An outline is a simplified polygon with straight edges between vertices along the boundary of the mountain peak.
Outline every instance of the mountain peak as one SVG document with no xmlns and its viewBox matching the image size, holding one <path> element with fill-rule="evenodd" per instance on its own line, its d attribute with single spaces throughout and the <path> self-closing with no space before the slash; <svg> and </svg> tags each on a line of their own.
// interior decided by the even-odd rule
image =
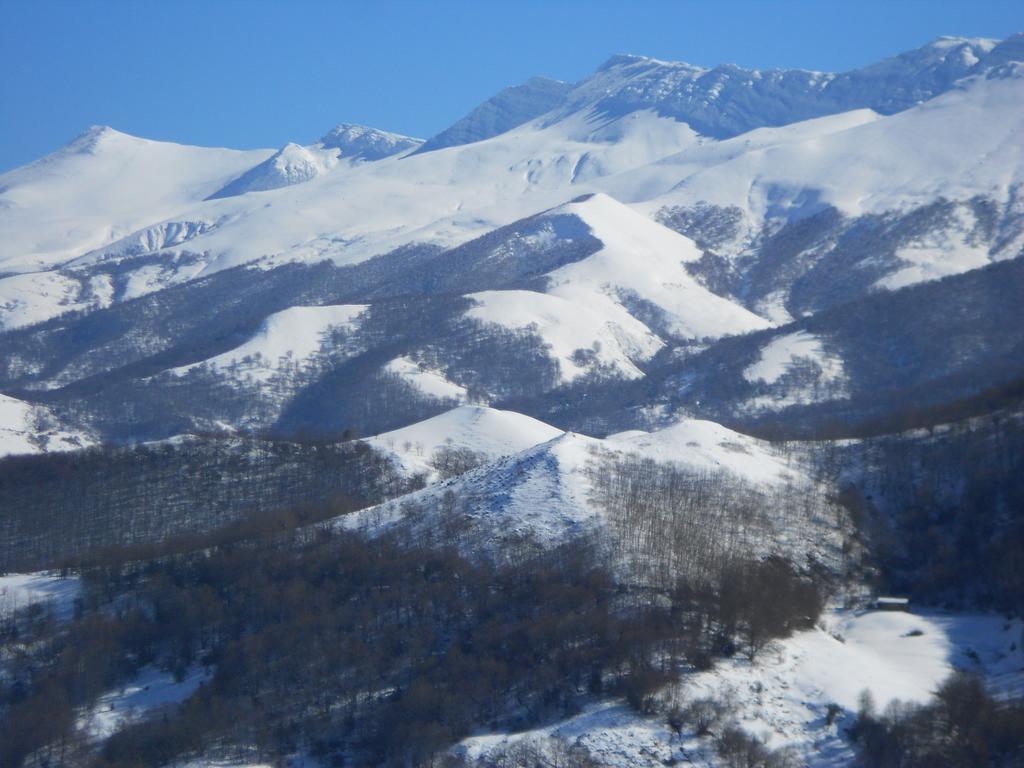
<svg viewBox="0 0 1024 768">
<path fill-rule="evenodd" d="M 611 70 L 639 65 L 648 65 L 653 68 L 660 67 L 702 70 L 707 69 L 681 61 L 668 61 L 642 55 L 626 53 L 614 54 L 597 68 L 596 72 L 605 72 Z"/>
<path fill-rule="evenodd" d="M 1000 41 L 994 39 L 945 35 L 941 35 L 921 48 L 947 49 L 964 45 L 970 45 L 989 50 L 995 47 Z"/>
<path fill-rule="evenodd" d="M 92 153 L 105 142 L 116 139 L 131 139 L 135 138 L 106 125 L 92 125 L 76 137 L 63 148 L 67 151 L 78 153 Z"/>
<path fill-rule="evenodd" d="M 566 97 L 555 116 L 555 121 L 576 113 L 594 112 L 610 119 L 643 110 L 655 110 L 660 116 L 674 118 L 710 138 L 726 139 L 757 128 L 782 125 L 866 107 L 884 115 L 899 112 L 950 90 L 958 80 L 971 75 L 981 74 L 1007 62 L 1024 60 L 1024 36 L 1015 35 L 1001 42 L 984 38 L 946 37 L 859 69 L 836 74 L 800 69 L 752 69 L 726 63 L 710 69 L 681 62 L 670 62 L 632 54 L 613 55 L 590 77 L 579 83 Z"/>
<path fill-rule="evenodd" d="M 410 150 L 422 144 L 422 140 L 358 124 L 348 123 L 340 123 L 321 138 L 319 143 L 325 148 L 341 150 L 341 156 L 349 159 L 376 160 Z"/>
<path fill-rule="evenodd" d="M 598 67 L 597 71 L 601 71 L 653 60 L 648 57 L 634 54 L 622 53 L 620 54 L 614 54 Z"/>
</svg>

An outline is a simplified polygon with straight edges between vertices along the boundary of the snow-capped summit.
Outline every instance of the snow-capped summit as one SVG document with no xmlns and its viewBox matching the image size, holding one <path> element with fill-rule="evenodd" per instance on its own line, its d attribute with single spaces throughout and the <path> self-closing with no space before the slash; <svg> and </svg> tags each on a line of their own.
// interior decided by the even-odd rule
<svg viewBox="0 0 1024 768">
<path fill-rule="evenodd" d="M 473 405 L 463 405 L 434 417 L 367 439 L 369 444 L 393 457 L 403 472 L 431 474 L 434 470 L 432 462 L 436 460 L 439 451 L 446 449 L 469 451 L 481 461 L 489 461 L 525 450 L 558 437 L 563 431 L 520 413 Z"/>
<path fill-rule="evenodd" d="M 341 123 L 323 136 L 318 143 L 306 146 L 289 143 L 265 161 L 250 169 L 213 194 L 209 199 L 231 197 L 251 192 L 272 190 L 305 182 L 322 175 L 336 166 L 339 162 L 354 163 L 378 160 L 408 151 L 420 145 L 421 140 L 360 125 Z"/>
<path fill-rule="evenodd" d="M 209 196 L 233 177 L 267 158 L 272 151 L 204 148 L 143 139 L 103 126 L 94 126 L 60 149 L 32 163 L 0 175 L 0 272 L 24 272 L 46 268 L 113 242 L 145 226 L 160 221 Z"/>
<path fill-rule="evenodd" d="M 112 140 L 130 140 L 143 141 L 105 125 L 92 125 L 66 145 L 59 153 L 93 153 L 99 148 L 102 142 Z"/>
<path fill-rule="evenodd" d="M 289 143 L 269 158 L 246 172 L 213 194 L 209 199 L 214 199 L 244 194 L 250 192 L 271 190 L 308 181 L 322 174 L 337 164 L 337 154 L 315 145 L 310 147 Z"/>
<path fill-rule="evenodd" d="M 326 134 L 319 140 L 319 145 L 325 149 L 341 150 L 336 155 L 343 158 L 368 161 L 377 160 L 411 150 L 422 144 L 422 140 L 361 125 L 346 123 L 341 123 Z"/>
<path fill-rule="evenodd" d="M 865 107 L 884 114 L 893 114 L 949 90 L 958 79 L 984 71 L 1011 53 L 1008 49 L 996 54 L 991 63 L 987 59 L 1000 46 L 995 40 L 964 38 L 942 38 L 934 42 L 867 67 L 839 74 L 797 69 L 757 70 L 726 63 L 710 69 L 682 62 L 668 62 L 635 55 L 617 55 L 606 61 L 595 74 L 574 88 L 550 119 L 560 119 L 581 109 L 617 117 L 644 109 L 654 109 L 660 114 L 685 122 L 703 135 L 723 139 L 760 127 L 781 125 Z M 1014 46 L 1012 38 L 1004 42 Z"/>
<path fill-rule="evenodd" d="M 839 74 L 800 69 L 750 69 L 727 63 L 712 68 L 632 54 L 616 54 L 603 63 L 591 76 L 573 85 L 543 78 L 533 78 L 519 86 L 503 90 L 415 150 L 421 152 L 480 141 L 506 132 L 546 114 L 547 126 L 580 112 L 618 118 L 645 109 L 686 123 L 701 134 L 721 140 L 761 127 L 778 126 L 866 107 L 882 114 L 894 114 L 949 90 L 959 78 L 984 72 L 1006 61 L 1024 59 L 1024 36 L 1018 34 L 1001 41 L 982 38 L 945 37 L 871 65 Z"/>
</svg>

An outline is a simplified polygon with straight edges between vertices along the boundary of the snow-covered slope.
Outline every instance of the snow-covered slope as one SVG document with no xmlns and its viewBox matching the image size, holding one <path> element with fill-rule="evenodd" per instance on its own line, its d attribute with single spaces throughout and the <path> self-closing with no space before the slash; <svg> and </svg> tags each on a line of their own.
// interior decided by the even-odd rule
<svg viewBox="0 0 1024 768">
<path fill-rule="evenodd" d="M 1014 186 L 1022 181 L 1024 166 L 1021 161 L 1024 116 L 1018 106 L 1024 97 L 1024 67 L 1010 65 L 987 75 L 971 78 L 950 92 L 893 116 L 826 133 L 747 152 L 709 166 L 697 152 L 692 158 L 683 152 L 652 169 L 673 191 L 642 206 L 704 202 L 738 206 L 759 220 L 786 209 L 811 208 L 828 203 L 849 214 L 878 213 L 944 197 L 957 200 L 983 194 L 1005 202 Z M 742 139 L 733 139 L 731 146 L 738 147 Z"/>
<path fill-rule="evenodd" d="M 960 77 L 983 72 L 1006 57 L 1005 47 L 1013 48 L 1018 44 L 1011 37 L 1000 51 L 996 40 L 964 38 L 940 38 L 932 43 L 864 68 L 839 74 L 800 70 L 755 70 L 727 64 L 710 69 L 681 62 L 667 62 L 640 56 L 622 55 L 611 58 L 595 74 L 577 86 L 554 113 L 559 116 L 581 109 L 597 108 L 601 113 L 619 116 L 645 107 L 687 123 L 704 135 L 717 138 L 733 137 L 759 127 L 780 125 L 866 107 L 890 115 L 944 92 Z"/>
<path fill-rule="evenodd" d="M 263 191 L 294 185 L 308 181 L 326 172 L 337 163 L 337 153 L 319 146 L 307 147 L 289 143 L 265 161 L 238 177 L 210 196 L 210 199 L 240 195 L 250 192 Z"/>
<path fill-rule="evenodd" d="M 652 432 L 630 431 L 609 435 L 604 442 L 612 449 L 639 454 L 663 462 L 677 462 L 694 469 L 712 472 L 725 472 L 759 484 L 776 485 L 799 480 L 799 472 L 770 450 L 765 442 L 736 432 L 714 422 L 703 420 L 685 419 L 663 429 Z"/>
<path fill-rule="evenodd" d="M 191 248 L 214 254 L 213 270 L 259 261 L 267 265 L 328 259 L 340 264 L 354 264 L 414 242 L 452 247 L 503 225 L 557 205 L 576 195 L 572 188 L 587 192 L 586 182 L 643 165 L 675 153 L 697 141 L 691 128 L 650 113 L 639 113 L 611 122 L 582 114 L 545 129 L 532 122 L 493 139 L 451 149 L 352 165 L 342 164 L 310 183 L 292 185 L 260 196 L 258 202 L 245 195 L 208 201 L 197 206 L 190 215 L 217 218 L 219 226 L 191 242 Z"/>
<path fill-rule="evenodd" d="M 349 333 L 358 322 L 359 315 L 366 309 L 366 305 L 341 305 L 337 306 L 307 307 L 296 306 L 272 315 L 265 320 L 256 335 L 239 347 L 206 360 L 172 369 L 172 373 L 182 375 L 198 368 L 239 379 L 249 377 L 264 381 L 287 366 L 302 367 L 326 346 L 328 333 Z"/>
<path fill-rule="evenodd" d="M 955 667 L 980 671 L 996 688 L 1010 675 L 1018 675 L 1024 656 L 1016 641 L 1022 625 L 994 615 L 833 611 L 825 616 L 819 626 L 774 643 L 753 663 L 738 657 L 720 662 L 712 671 L 689 674 L 663 692 L 664 699 L 685 704 L 709 698 L 731 706 L 734 720 L 751 735 L 766 739 L 771 748 L 790 747 L 801 764 L 813 768 L 855 765 L 855 752 L 845 733 L 858 709 L 860 693 L 869 691 L 879 712 L 894 700 L 923 703 Z M 613 768 L 655 768 L 666 764 L 721 765 L 710 736 L 700 736 L 688 729 L 676 736 L 661 717 L 642 717 L 621 702 L 611 701 L 593 705 L 568 720 L 518 734 L 486 734 L 465 739 L 454 751 L 474 758 L 514 742 L 554 736 L 585 746 L 596 760 Z M 834 723 L 828 724 L 826 716 L 830 704 L 841 707 Z"/>
<path fill-rule="evenodd" d="M 62 149 L 34 163 L 0 175 L 0 271 L 22 272 L 43 269 L 107 244 L 147 225 L 172 217 L 182 209 L 207 197 L 230 179 L 273 154 L 268 150 L 243 151 L 201 148 L 135 138 L 107 127 L 93 127 Z"/>
<path fill-rule="evenodd" d="M 545 292 L 518 290 L 485 291 L 468 295 L 476 303 L 466 316 L 509 329 L 527 329 L 537 334 L 559 365 L 562 381 L 571 381 L 586 373 L 625 378 L 640 378 L 643 374 L 638 366 L 652 357 L 665 345 L 659 333 L 686 340 L 704 340 L 768 327 L 765 320 L 700 286 L 686 271 L 685 264 L 701 257 L 693 242 L 605 195 L 599 193 L 578 198 L 544 213 L 535 224 L 548 220 L 575 221 L 594 239 L 594 252 L 544 273 L 542 282 Z M 489 261 L 512 260 L 515 247 L 527 241 L 515 229 L 508 240 L 492 244 L 482 257 Z M 542 243 L 537 242 L 514 257 L 529 260 Z"/>
<path fill-rule="evenodd" d="M 414 242 L 453 246 L 584 193 L 605 192 L 653 217 L 662 209 L 707 203 L 740 208 L 750 234 L 758 232 L 768 217 L 799 217 L 831 204 L 848 215 L 883 212 L 946 198 L 966 201 L 980 195 L 1006 206 L 1021 175 L 1018 153 L 1022 73 L 1011 63 L 985 69 L 957 85 L 947 81 L 953 61 L 1016 56 L 1013 40 L 993 48 L 988 41 L 943 41 L 879 71 L 903 68 L 931 86 L 907 92 L 927 101 L 884 118 L 867 109 L 780 127 L 763 127 L 725 142 L 709 140 L 650 96 L 673 83 L 683 89 L 697 68 L 636 59 L 621 60 L 574 89 L 563 106 L 490 138 L 437 151 L 403 154 L 410 140 L 342 125 L 313 147 L 290 145 L 278 153 L 201 150 L 134 139 L 108 130 L 95 131 L 43 161 L 5 175 L 0 182 L 6 207 L 0 211 L 0 268 L 23 271 L 58 262 L 155 226 L 180 230 L 182 222 L 204 222 L 170 250 L 204 254 L 201 275 L 240 264 L 331 261 L 350 265 Z M 969 238 L 924 239 L 906 254 L 907 270 L 884 284 L 890 287 L 980 264 L 986 257 Z M 127 253 L 137 259 L 169 252 L 160 237 L 145 237 L 142 251 L 135 236 Z M 637 94 L 609 110 L 601 84 L 615 73 L 619 94 Z M 857 88 L 886 90 L 875 75 L 862 79 L 814 75 L 821 83 L 858 82 Z M 332 147 L 355 161 L 397 152 L 371 163 L 337 162 Z M 34 288 L 49 297 L 71 289 L 55 285 Z M 735 87 L 756 89 L 757 78 L 748 73 Z M 230 184 L 231 197 L 202 201 Z M 744 106 L 764 126 L 779 122 Z M 873 106 L 892 112 L 892 93 Z M 270 190 L 255 197 L 237 193 L 251 189 Z"/>
<path fill-rule="evenodd" d="M 693 129 L 713 137 L 722 132 L 703 130 L 697 117 L 670 105 L 681 99 L 738 117 L 744 124 L 725 132 L 731 134 L 864 108 L 892 114 L 950 90 L 959 76 L 992 74 L 993 66 L 1024 57 L 1020 35 L 998 44 L 986 40 L 944 39 L 865 69 L 837 75 L 798 71 L 755 72 L 727 66 L 715 70 L 637 57 L 616 57 L 591 77 L 560 96 L 564 85 L 539 79 L 522 86 L 522 101 L 531 108 L 485 130 L 469 131 L 444 153 L 426 152 L 366 172 L 351 181 L 378 207 L 383 194 L 396 199 L 371 219 L 363 220 L 371 205 L 345 216 L 348 182 L 329 191 L 319 205 L 272 206 L 264 214 L 282 235 L 294 234 L 299 221 L 288 227 L 279 215 L 303 212 L 305 241 L 315 240 L 332 229 L 309 225 L 323 218 L 314 210 L 319 207 L 336 222 L 334 230 L 345 242 L 370 226 L 385 231 L 384 212 L 392 225 L 410 214 L 403 177 L 416 185 L 435 222 L 469 206 L 483 210 L 509 196 L 509 183 L 518 178 L 516 192 L 557 183 L 564 190 L 567 185 L 639 167 L 693 144 Z M 196 158 L 203 153 L 207 176 L 196 179 L 197 188 L 218 175 L 223 181 L 184 199 L 205 198 L 273 153 L 229 153 L 145 142 L 106 129 L 93 130 L 57 154 L 1 178 L 10 202 L 18 202 L 15 190 L 40 172 L 40 165 L 66 165 L 68 156 L 107 156 L 106 165 L 139 164 L 139 155 L 161 156 L 151 162 L 145 179 L 160 178 L 162 183 L 142 185 L 142 178 L 96 178 L 113 194 L 136 209 L 146 204 L 148 224 L 163 220 L 169 212 L 157 204 L 171 192 L 180 195 L 184 179 L 196 173 Z M 343 123 L 313 146 L 339 149 L 343 158 L 377 159 L 413 148 L 418 140 Z M 96 199 L 62 200 L 57 210 L 95 210 Z M 316 165 L 307 158 L 282 158 L 278 160 L 294 174 Z M 248 259 L 302 244 L 277 241 Z M 124 234 L 140 227 L 111 219 L 101 223 Z M 426 181 L 454 187 L 448 195 L 420 187 Z M 533 120 L 522 116 L 561 102 L 560 106 Z M 102 245 L 113 233 L 96 233 L 90 247 Z M 635 188 L 632 195 L 615 194 L 621 199 L 640 199 L 644 190 Z M 976 122 L 980 129 L 1003 120 Z M 27 249 L 13 246 L 11 250 L 24 257 Z M 135 195 L 137 186 L 145 186 L 146 196 Z M 387 178 L 392 182 L 387 190 L 377 186 Z M 783 109 L 786 114 L 772 115 L 772 109 Z M 801 93 L 796 107 L 791 95 Z M 300 149 L 290 144 L 286 155 Z M 420 227 L 429 222 L 416 215 Z"/>
<path fill-rule="evenodd" d="M 380 160 L 386 157 L 407 152 L 421 144 L 421 140 L 364 126 L 344 123 L 335 127 L 316 143 L 308 146 L 290 143 L 262 163 L 249 170 L 213 194 L 210 199 L 240 195 L 249 192 L 270 190 L 306 182 L 331 170 L 341 161 L 345 163 Z"/>
<path fill-rule="evenodd" d="M 603 302 L 601 307 L 591 307 L 556 295 L 520 290 L 477 292 L 469 296 L 478 304 L 466 314 L 474 319 L 512 329 L 532 329 L 549 346 L 550 354 L 558 362 L 563 381 L 571 381 L 597 365 L 619 377 L 638 378 L 643 375 L 634 361 L 648 360 L 664 343 L 650 330 L 618 304 Z"/>
<path fill-rule="evenodd" d="M 51 412 L 45 407 L 0 394 L 0 457 L 8 455 L 38 453 L 44 451 L 72 450 L 85 447 L 93 443 L 87 435 L 80 432 L 63 430 Z"/>
<path fill-rule="evenodd" d="M 561 543 L 594 530 L 603 523 L 603 514 L 589 502 L 590 485 L 587 475 L 589 461 L 597 455 L 601 441 L 574 433 L 566 433 L 549 441 L 507 457 L 499 459 L 467 473 L 432 485 L 423 490 L 340 519 L 339 524 L 372 532 L 387 530 L 407 520 L 410 510 L 421 509 L 427 513 L 426 526 L 437 528 L 442 503 L 448 493 L 458 501 L 475 543 L 488 550 L 522 537 L 549 545 Z"/>
<path fill-rule="evenodd" d="M 0 617 L 39 604 L 47 605 L 58 618 L 68 619 L 73 613 L 75 599 L 80 596 L 82 585 L 80 577 L 69 575 L 62 576 L 55 572 L 34 572 L 30 573 L 12 573 L 0 576 Z"/>
<path fill-rule="evenodd" d="M 666 346 L 686 344 L 688 354 L 702 344 L 802 317 L 879 289 L 895 289 L 1016 256 L 1024 245 L 1024 173 L 1021 160 L 1024 37 L 1005 41 L 943 40 L 864 71 L 837 75 L 710 70 L 634 57 L 618 58 L 558 98 L 561 87 L 548 89 L 554 108 L 491 137 L 415 153 L 415 140 L 344 124 L 310 147 L 243 153 L 180 147 L 96 129 L 51 157 L 3 176 L 0 191 L 0 329 L 21 328 L 72 311 L 99 313 L 96 327 L 74 316 L 24 333 L 7 375 L 10 391 L 23 386 L 53 388 L 164 354 L 180 367 L 201 334 L 208 334 L 211 369 L 244 368 L 241 356 L 215 344 L 254 327 L 251 313 L 236 312 L 259 276 L 272 271 L 296 304 L 366 304 L 403 295 L 468 295 L 473 304 L 462 317 L 483 325 L 490 342 L 527 345 L 535 361 L 545 350 L 559 366 L 531 389 L 479 392 L 479 384 L 452 362 L 463 351 L 447 319 L 435 338 L 419 327 L 417 339 L 381 355 L 374 370 L 399 377 L 432 399 L 460 402 L 549 393 L 554 385 L 605 378 L 640 379 Z M 760 127 L 724 141 L 681 121 L 675 102 L 690 104 L 690 85 L 722 118 L 739 115 Z M 806 359 L 820 367 L 831 352 L 799 340 L 767 351 L 765 371 L 752 369 L 746 383 L 782 380 Z M 819 100 L 814 119 L 776 126 L 777 95 L 791 92 Z M 206 199 L 243 175 L 259 193 Z M 828 395 L 842 394 L 846 370 L 834 369 Z M 535 218 L 541 223 L 531 232 L 504 229 Z M 211 328 L 196 328 L 197 317 L 209 314 Z M 457 248 L 491 248 L 486 257 Z M 125 303 L 156 296 L 121 313 Z"/>
<path fill-rule="evenodd" d="M 710 422 L 685 420 L 655 433 L 633 432 L 617 434 L 603 440 L 571 432 L 565 433 L 519 414 L 461 408 L 425 422 L 372 439 L 375 446 L 396 452 L 404 466 L 421 470 L 429 454 L 425 447 L 447 429 L 454 433 L 453 444 L 490 454 L 521 442 L 537 442 L 530 447 L 419 491 L 342 519 L 343 526 L 383 530 L 400 523 L 411 508 L 427 511 L 426 526 L 436 525 L 445 497 L 453 495 L 473 534 L 472 540 L 487 548 L 522 537 L 544 545 L 554 545 L 607 526 L 606 513 L 595 496 L 594 477 L 604 462 L 633 457 L 671 464 L 700 475 L 719 474 L 767 491 L 780 490 L 788 485 L 810 482 L 799 467 L 791 465 L 767 444 Z M 546 431 L 556 436 L 540 443 Z M 422 455 L 415 447 L 419 441 L 425 446 Z M 486 436 L 493 429 L 499 436 Z M 400 451 L 393 445 L 401 439 Z"/>
<path fill-rule="evenodd" d="M 431 462 L 436 451 L 444 448 L 465 449 L 489 460 L 516 453 L 553 439 L 562 431 L 522 414 L 479 406 L 465 405 L 418 423 L 367 439 L 369 444 L 394 456 L 403 471 L 408 474 L 431 474 L 434 470 Z"/>
<path fill-rule="evenodd" d="M 573 303 L 610 313 L 610 307 L 638 301 L 658 312 L 669 333 L 683 339 L 708 339 L 765 328 L 769 323 L 740 306 L 713 294 L 698 283 L 686 270 L 684 264 L 699 258 L 701 254 L 691 241 L 641 215 L 606 195 L 596 194 L 566 205 L 562 210 L 580 217 L 603 244 L 602 250 L 583 260 L 563 267 L 548 275 L 548 292 Z"/>
<path fill-rule="evenodd" d="M 550 111 L 559 105 L 572 88 L 570 84 L 543 77 L 533 77 L 521 85 L 504 89 L 483 103 L 445 130 L 427 140 L 416 152 L 424 152 L 476 142 L 501 134 Z"/>
<path fill-rule="evenodd" d="M 405 153 L 424 143 L 419 139 L 358 124 L 341 123 L 326 134 L 318 141 L 318 146 L 331 150 L 336 150 L 336 155 L 342 159 L 373 161 Z"/>
<path fill-rule="evenodd" d="M 466 388 L 446 378 L 443 372 L 431 368 L 407 357 L 401 356 L 390 361 L 383 367 L 383 371 L 400 379 L 410 385 L 421 394 L 428 398 L 441 401 L 465 402 L 468 396 Z"/>
</svg>

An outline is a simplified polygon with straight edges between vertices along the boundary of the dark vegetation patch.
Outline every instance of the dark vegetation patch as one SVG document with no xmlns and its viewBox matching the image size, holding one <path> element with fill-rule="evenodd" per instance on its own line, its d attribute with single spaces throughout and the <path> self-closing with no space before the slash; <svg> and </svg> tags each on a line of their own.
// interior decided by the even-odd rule
<svg viewBox="0 0 1024 768">
<path fill-rule="evenodd" d="M 104 549 L 156 544 L 172 538 L 205 533 L 252 517 L 289 511 L 308 519 L 325 514 L 338 515 L 416 488 L 420 481 L 401 479 L 388 459 L 359 441 L 343 443 L 288 442 L 250 438 L 193 438 L 170 443 L 119 448 L 93 448 L 74 452 L 10 457 L 0 460 L 0 569 L 35 569 L 70 564 Z"/>
<path fill-rule="evenodd" d="M 575 712 L 588 695 L 621 694 L 641 712 L 652 712 L 655 695 L 684 664 L 706 659 L 709 647 L 744 648 L 740 629 L 762 613 L 763 590 L 768 584 L 794 595 L 813 587 L 785 561 L 735 563 L 737 579 L 697 591 L 681 583 L 660 596 L 624 590 L 591 546 L 578 543 L 512 564 L 468 559 L 453 549 L 402 544 L 389 538 L 371 540 L 323 525 L 310 528 L 269 531 L 244 541 L 209 543 L 200 550 L 135 562 L 114 552 L 82 569 L 86 590 L 75 620 L 64 629 L 47 621 L 14 620 L 5 628 L 5 645 L 32 649 L 17 656 L 2 689 L 1 764 L 16 766 L 41 750 L 61 765 L 156 766 L 211 752 L 273 758 L 304 750 L 342 765 L 433 765 L 437 753 L 477 728 L 522 728 Z M 155 664 L 182 678 L 197 664 L 213 668 L 212 678 L 184 703 L 118 732 L 96 753 L 76 733 L 74 712 L 144 668 Z M 770 601 L 779 634 L 815 620 L 800 600 Z"/>
<path fill-rule="evenodd" d="M 1014 768 L 1021 765 L 1024 757 L 1024 703 L 1020 700 L 1002 701 L 995 698 L 986 688 L 983 680 L 973 673 L 961 671 L 956 673 L 943 683 L 932 700 L 925 704 L 893 702 L 880 714 L 869 694 L 863 695 L 857 719 L 849 732 L 858 748 L 859 765 L 875 768 L 975 768 L 981 766 Z"/>
</svg>

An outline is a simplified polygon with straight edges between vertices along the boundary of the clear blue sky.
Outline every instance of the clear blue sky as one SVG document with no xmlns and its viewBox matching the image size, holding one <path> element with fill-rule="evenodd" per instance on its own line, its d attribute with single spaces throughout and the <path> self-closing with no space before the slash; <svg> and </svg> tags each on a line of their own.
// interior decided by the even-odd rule
<svg viewBox="0 0 1024 768">
<path fill-rule="evenodd" d="M 105 124 L 144 137 L 215 146 L 276 147 L 288 141 L 311 142 L 339 121 L 359 122 L 425 138 L 443 128 L 499 89 L 538 73 L 570 81 L 584 77 L 612 53 L 629 52 L 708 65 L 731 61 L 746 66 L 841 70 L 860 66 L 947 34 L 999 37 L 1024 29 L 1023 0 L 863 0 L 843 2 L 793 0 L 720 2 L 619 0 L 615 2 L 451 0 L 333 2 L 245 0 L 0 0 L 0 171 L 19 165 L 61 146 L 91 124 Z"/>
</svg>

